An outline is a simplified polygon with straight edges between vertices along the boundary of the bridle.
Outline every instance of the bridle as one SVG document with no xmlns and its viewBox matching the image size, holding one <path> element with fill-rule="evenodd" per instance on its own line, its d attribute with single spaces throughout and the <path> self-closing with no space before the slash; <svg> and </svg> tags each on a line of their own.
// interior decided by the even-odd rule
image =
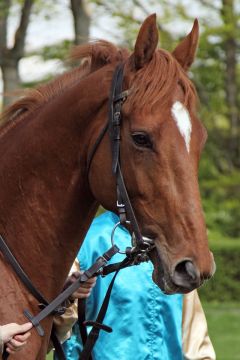
<svg viewBox="0 0 240 360">
<path fill-rule="evenodd" d="M 141 233 L 125 184 L 121 169 L 120 158 L 121 126 L 121 122 L 122 118 L 121 113 L 121 109 L 124 102 L 127 98 L 131 90 L 122 91 L 124 74 L 124 64 L 120 63 L 116 68 L 113 76 L 109 100 L 109 115 L 108 113 L 109 120 L 100 133 L 90 153 L 87 164 L 87 173 L 89 174 L 91 164 L 98 147 L 107 131 L 108 129 L 111 144 L 112 158 L 112 172 L 116 178 L 117 203 L 116 204 L 117 209 L 120 220 L 113 229 L 112 237 L 111 238 L 112 244 L 114 244 L 113 239 L 114 232 L 117 226 L 122 225 L 130 225 L 132 237 L 132 247 L 131 251 L 140 253 L 145 256 L 154 246 L 153 240 L 143 236 Z"/>
</svg>

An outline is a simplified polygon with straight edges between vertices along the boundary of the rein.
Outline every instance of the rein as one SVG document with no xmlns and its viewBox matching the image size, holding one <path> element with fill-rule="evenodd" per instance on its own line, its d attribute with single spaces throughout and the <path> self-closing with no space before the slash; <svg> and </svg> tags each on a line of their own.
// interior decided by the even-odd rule
<svg viewBox="0 0 240 360">
<path fill-rule="evenodd" d="M 112 171 L 116 178 L 117 190 L 117 208 L 120 221 L 114 226 L 111 237 L 112 247 L 96 260 L 92 266 L 81 274 L 80 278 L 67 288 L 51 302 L 49 303 L 34 286 L 9 249 L 0 234 L 0 249 L 20 279 L 35 298 L 40 302 L 39 307 L 43 309 L 38 315 L 34 316 L 26 308 L 23 313 L 32 323 L 40 336 L 44 336 L 44 331 L 40 323 L 44 319 L 50 315 L 59 314 L 63 314 L 64 309 L 62 304 L 85 282 L 92 277 L 101 275 L 101 277 L 113 272 L 116 272 L 111 282 L 98 316 L 96 321 L 85 323 L 93 326 L 85 345 L 81 356 L 81 360 L 85 360 L 89 359 L 91 351 L 97 339 L 101 329 L 110 332 L 112 329 L 102 323 L 106 312 L 115 278 L 120 269 L 130 266 L 139 264 L 141 262 L 149 260 L 148 254 L 154 247 L 153 240 L 143 236 L 140 231 L 138 223 L 128 195 L 121 170 L 120 159 L 121 123 L 121 109 L 124 102 L 129 94 L 129 90 L 122 91 L 124 64 L 119 64 L 116 69 L 113 76 L 109 101 L 109 120 L 102 130 L 90 154 L 87 164 L 87 172 L 89 173 L 92 160 L 96 152 L 98 147 L 107 131 L 109 131 L 112 153 Z M 132 247 L 127 247 L 125 251 L 121 251 L 114 243 L 114 233 L 118 225 L 130 225 L 132 238 Z M 60 360 L 65 360 L 65 356 L 56 336 L 52 330 L 52 339 Z M 122 262 L 109 265 L 106 263 L 117 253 L 123 253 L 127 256 Z M 4 359 L 7 359 L 7 353 Z"/>
</svg>

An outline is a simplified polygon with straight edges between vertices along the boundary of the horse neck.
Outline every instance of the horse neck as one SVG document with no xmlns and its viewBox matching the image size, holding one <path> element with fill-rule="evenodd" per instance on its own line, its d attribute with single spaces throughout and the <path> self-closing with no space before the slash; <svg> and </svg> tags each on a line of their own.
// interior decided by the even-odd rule
<svg viewBox="0 0 240 360">
<path fill-rule="evenodd" d="M 100 80 L 92 74 L 92 79 L 83 80 L 60 96 L 29 115 L 0 138 L 0 147 L 1 167 L 0 192 L 0 206 L 1 210 L 0 231 L 5 237 L 8 244 L 26 272 L 35 284 L 44 294 L 50 298 L 60 291 L 68 272 L 97 208 L 97 204 L 89 188 L 86 170 L 88 148 L 96 131 L 100 131 L 102 119 L 101 111 L 103 103 L 107 98 L 107 92 Z"/>
</svg>

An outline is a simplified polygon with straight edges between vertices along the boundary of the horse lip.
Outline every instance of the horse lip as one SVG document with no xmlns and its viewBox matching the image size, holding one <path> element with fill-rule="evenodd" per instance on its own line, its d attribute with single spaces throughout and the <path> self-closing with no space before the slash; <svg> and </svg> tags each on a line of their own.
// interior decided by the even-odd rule
<svg viewBox="0 0 240 360">
<path fill-rule="evenodd" d="M 186 288 L 180 287 L 175 285 L 171 280 L 170 274 L 166 271 L 166 267 L 164 266 L 164 262 L 161 256 L 160 257 L 160 252 L 156 245 L 149 253 L 149 257 L 154 266 L 154 268 L 152 278 L 154 282 L 163 292 L 164 293 L 168 295 L 172 295 L 178 293 L 179 293 L 183 294 L 188 293 L 194 289 L 196 287 L 190 288 L 192 287 Z"/>
<path fill-rule="evenodd" d="M 186 294 L 194 290 L 195 288 L 195 286 L 189 287 L 189 288 L 177 286 L 170 280 L 170 283 L 165 277 L 164 280 L 164 288 L 163 292 L 167 295 L 180 294 Z"/>
<path fill-rule="evenodd" d="M 178 293 L 186 294 L 194 290 L 196 287 L 196 285 L 194 282 L 193 284 L 189 283 L 189 286 L 185 287 L 177 285 L 171 280 L 171 272 L 167 264 L 164 260 L 163 251 L 161 251 L 161 247 L 159 250 L 159 245 L 154 245 L 150 250 L 148 254 L 150 259 L 154 266 L 152 278 L 154 282 L 165 294 L 170 295 Z M 201 279 L 197 287 L 200 287 L 206 279 Z M 150 238 L 152 241 L 154 240 Z"/>
</svg>

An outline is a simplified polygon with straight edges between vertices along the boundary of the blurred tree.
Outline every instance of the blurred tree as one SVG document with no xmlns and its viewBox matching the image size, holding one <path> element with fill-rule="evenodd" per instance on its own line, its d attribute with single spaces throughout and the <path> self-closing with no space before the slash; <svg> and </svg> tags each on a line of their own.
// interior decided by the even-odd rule
<svg viewBox="0 0 240 360">
<path fill-rule="evenodd" d="M 4 97 L 3 98 L 3 106 L 7 105 L 15 99 L 16 90 L 22 86 L 19 74 L 19 62 L 25 55 L 25 45 L 27 32 L 30 22 L 30 17 L 34 10 L 38 12 L 44 9 L 49 9 L 48 18 L 54 15 L 54 6 L 47 5 L 43 0 L 0 0 L 0 67 L 2 72 Z M 89 36 L 90 18 L 86 6 L 86 0 L 69 0 L 69 3 L 73 19 L 75 37 L 74 42 L 76 45 L 87 41 Z M 65 40 L 55 46 L 48 46 L 40 51 L 44 58 L 63 58 L 68 50 L 72 42 Z M 19 5 L 19 24 L 15 32 L 14 41 L 13 45 L 10 48 L 7 43 L 8 33 L 8 23 L 11 7 L 17 4 Z M 55 5 L 58 4 L 56 0 Z"/>
<path fill-rule="evenodd" d="M 238 111 L 240 105 L 237 100 L 237 95 L 240 89 L 239 89 L 237 81 L 237 42 L 239 42 L 239 30 L 237 25 L 239 16 L 235 10 L 235 0 L 222 0 L 221 15 L 223 23 L 224 28 L 223 41 L 223 48 L 225 55 L 225 80 L 226 98 L 228 105 L 228 115 L 230 122 L 230 138 L 229 147 L 232 154 L 232 158 L 233 162 L 236 166 L 240 167 L 240 120 L 239 109 Z"/>
<path fill-rule="evenodd" d="M 82 43 L 87 41 L 89 37 L 90 19 L 89 12 L 88 14 L 86 3 L 84 0 L 70 0 L 70 3 L 73 16 L 74 24 L 75 38 L 74 42 L 76 46 L 77 45 L 82 44 Z"/>
<path fill-rule="evenodd" d="M 22 2 L 20 18 L 18 27 L 15 33 L 15 37 L 13 46 L 9 49 L 7 42 L 7 25 L 10 8 L 12 4 L 12 0 L 1 0 L 0 5 L 0 65 L 4 84 L 3 89 L 4 93 L 7 94 L 4 98 L 4 105 L 8 104 L 12 100 L 12 96 L 8 95 L 19 87 L 19 81 L 20 83 L 18 68 L 19 61 L 23 57 L 24 53 L 25 42 L 27 30 L 30 19 L 30 15 L 34 0 L 25 0 Z"/>
</svg>

